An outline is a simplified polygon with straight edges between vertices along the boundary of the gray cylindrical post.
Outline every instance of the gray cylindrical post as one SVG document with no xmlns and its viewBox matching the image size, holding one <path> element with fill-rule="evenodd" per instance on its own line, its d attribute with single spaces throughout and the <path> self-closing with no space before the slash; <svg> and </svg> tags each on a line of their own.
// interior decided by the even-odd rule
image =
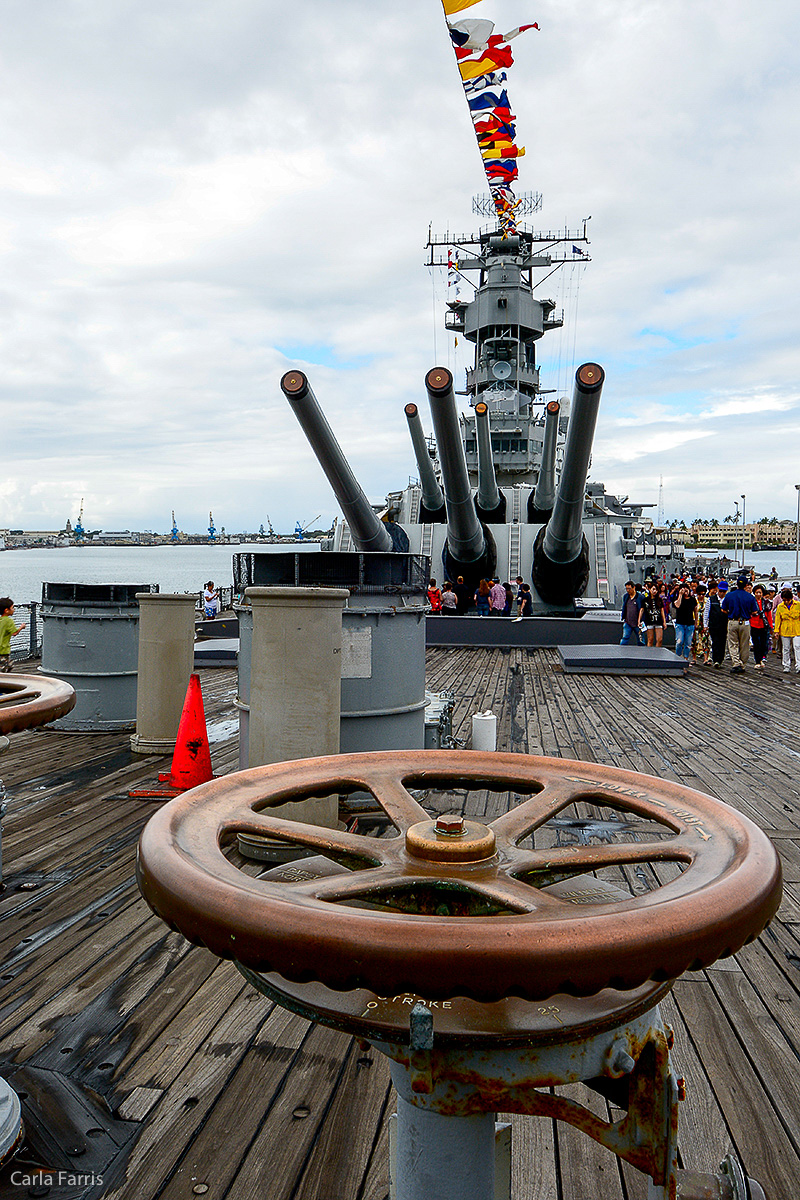
<svg viewBox="0 0 800 1200">
<path fill-rule="evenodd" d="M 245 594 L 252 610 L 251 672 L 249 702 L 249 766 L 339 753 L 340 743 L 342 610 L 350 593 L 344 588 L 247 588 Z M 292 803 L 269 810 L 273 813 L 335 828 L 338 818 L 338 797 L 332 796 Z"/>
<path fill-rule="evenodd" d="M 481 1113 L 465 1116 L 444 1115 L 414 1105 L 399 1095 L 397 1102 L 397 1129 L 396 1200 L 492 1200 L 495 1196 L 495 1113 Z"/>
<path fill-rule="evenodd" d="M 235 608 L 239 624 L 239 648 L 237 664 L 238 672 L 238 691 L 235 703 L 239 715 L 238 756 L 239 770 L 248 769 L 249 761 L 249 728 L 251 661 L 253 621 L 251 605 L 247 604 L 237 604 Z"/>
<path fill-rule="evenodd" d="M 135 754 L 169 754 L 174 748 L 182 710 L 194 660 L 195 599 L 193 595 L 157 593 L 136 593 L 139 603 L 138 688 L 137 693 L 136 732 L 131 739 L 131 748 Z"/>
</svg>

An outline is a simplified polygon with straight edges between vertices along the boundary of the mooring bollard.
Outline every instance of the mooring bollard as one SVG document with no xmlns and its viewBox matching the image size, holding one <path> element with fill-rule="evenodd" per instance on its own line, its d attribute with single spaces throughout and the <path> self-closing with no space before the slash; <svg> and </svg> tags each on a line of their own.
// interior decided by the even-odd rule
<svg viewBox="0 0 800 1200">
<path fill-rule="evenodd" d="M 194 662 L 195 597 L 191 594 L 137 593 L 139 609 L 138 678 L 136 705 L 136 731 L 130 740 L 133 753 L 146 755 L 171 753 L 174 748 L 187 689 Z"/>
<path fill-rule="evenodd" d="M 337 754 L 340 746 L 342 612 L 349 593 L 346 589 L 317 587 L 299 588 L 270 587 L 245 589 L 252 610 L 248 738 L 248 766 L 306 758 L 310 755 Z M 276 814 L 334 828 L 338 821 L 338 797 L 331 795 L 280 806 Z"/>
</svg>

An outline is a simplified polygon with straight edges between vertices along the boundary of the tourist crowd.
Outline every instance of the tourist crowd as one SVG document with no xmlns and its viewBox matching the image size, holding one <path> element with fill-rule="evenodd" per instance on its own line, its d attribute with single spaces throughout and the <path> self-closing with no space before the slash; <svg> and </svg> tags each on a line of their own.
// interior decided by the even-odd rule
<svg viewBox="0 0 800 1200">
<path fill-rule="evenodd" d="M 727 655 L 733 675 L 743 673 L 752 653 L 756 670 L 763 671 L 771 653 L 781 656 L 784 673 L 793 669 L 800 674 L 800 582 L 780 587 L 771 581 L 754 583 L 744 574 L 734 584 L 700 575 L 671 576 L 669 580 L 653 578 L 640 585 L 629 579 L 621 609 L 622 628 L 621 645 L 662 647 L 667 626 L 675 626 L 675 653 L 685 661 L 687 671 L 693 666 L 722 667 Z M 432 578 L 427 592 L 431 612 L 445 615 L 514 616 L 518 619 L 533 615 L 532 589 L 519 575 L 512 584 L 496 578 L 480 580 L 477 587 L 469 586 L 460 575 L 454 582 L 446 581 L 440 589 Z"/>
<path fill-rule="evenodd" d="M 501 583 L 499 577 L 480 580 L 476 588 L 468 586 L 461 575 L 454 582 L 446 581 L 441 589 L 437 588 L 436 580 L 431 578 L 427 593 L 432 612 L 447 615 L 467 615 L 474 609 L 478 616 L 516 616 L 520 618 L 533 615 L 533 599 L 530 586 L 518 575 L 513 585 L 509 582 Z"/>
<path fill-rule="evenodd" d="M 770 653 L 781 654 L 783 672 L 790 673 L 794 659 L 794 670 L 800 674 L 800 582 L 778 588 L 773 582 L 754 583 L 743 574 L 732 586 L 725 580 L 695 576 L 648 580 L 642 587 L 628 580 L 621 610 L 622 627 L 621 645 L 663 646 L 664 630 L 672 623 L 675 629 L 675 653 L 685 660 L 686 668 L 699 665 L 721 668 L 728 653 L 731 674 L 743 674 L 752 652 L 756 670 L 764 671 Z"/>
</svg>

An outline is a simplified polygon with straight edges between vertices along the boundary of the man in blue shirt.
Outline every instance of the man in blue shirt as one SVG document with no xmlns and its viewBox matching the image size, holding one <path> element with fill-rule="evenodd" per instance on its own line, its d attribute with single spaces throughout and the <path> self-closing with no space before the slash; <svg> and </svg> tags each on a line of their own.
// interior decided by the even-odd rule
<svg viewBox="0 0 800 1200">
<path fill-rule="evenodd" d="M 629 645 L 632 638 L 635 645 L 642 645 L 639 630 L 639 619 L 644 596 L 637 590 L 633 581 L 629 580 L 625 585 L 626 591 L 621 610 L 621 617 L 623 624 L 623 630 L 620 645 Z"/>
<path fill-rule="evenodd" d="M 750 617 L 759 610 L 755 598 L 745 590 L 748 580 L 742 575 L 737 582 L 737 588 L 726 595 L 721 605 L 722 611 L 728 616 L 727 645 L 733 663 L 731 673 L 744 673 L 745 666 L 749 659 L 750 637 Z"/>
</svg>

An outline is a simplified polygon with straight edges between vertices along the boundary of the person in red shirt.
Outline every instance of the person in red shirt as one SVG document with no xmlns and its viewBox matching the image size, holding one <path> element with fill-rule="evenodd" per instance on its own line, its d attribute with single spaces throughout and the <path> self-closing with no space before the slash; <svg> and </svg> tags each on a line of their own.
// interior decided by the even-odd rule
<svg viewBox="0 0 800 1200">
<path fill-rule="evenodd" d="M 431 613 L 441 613 L 442 609 L 442 595 L 441 591 L 436 585 L 436 580 L 431 578 L 427 592 L 428 599 L 431 606 Z"/>
<path fill-rule="evenodd" d="M 752 591 L 758 607 L 757 612 L 750 617 L 750 623 L 751 637 L 756 669 L 764 670 L 768 649 L 769 636 L 772 625 L 772 609 L 765 596 L 765 590 L 761 584 L 757 584 Z"/>
</svg>

